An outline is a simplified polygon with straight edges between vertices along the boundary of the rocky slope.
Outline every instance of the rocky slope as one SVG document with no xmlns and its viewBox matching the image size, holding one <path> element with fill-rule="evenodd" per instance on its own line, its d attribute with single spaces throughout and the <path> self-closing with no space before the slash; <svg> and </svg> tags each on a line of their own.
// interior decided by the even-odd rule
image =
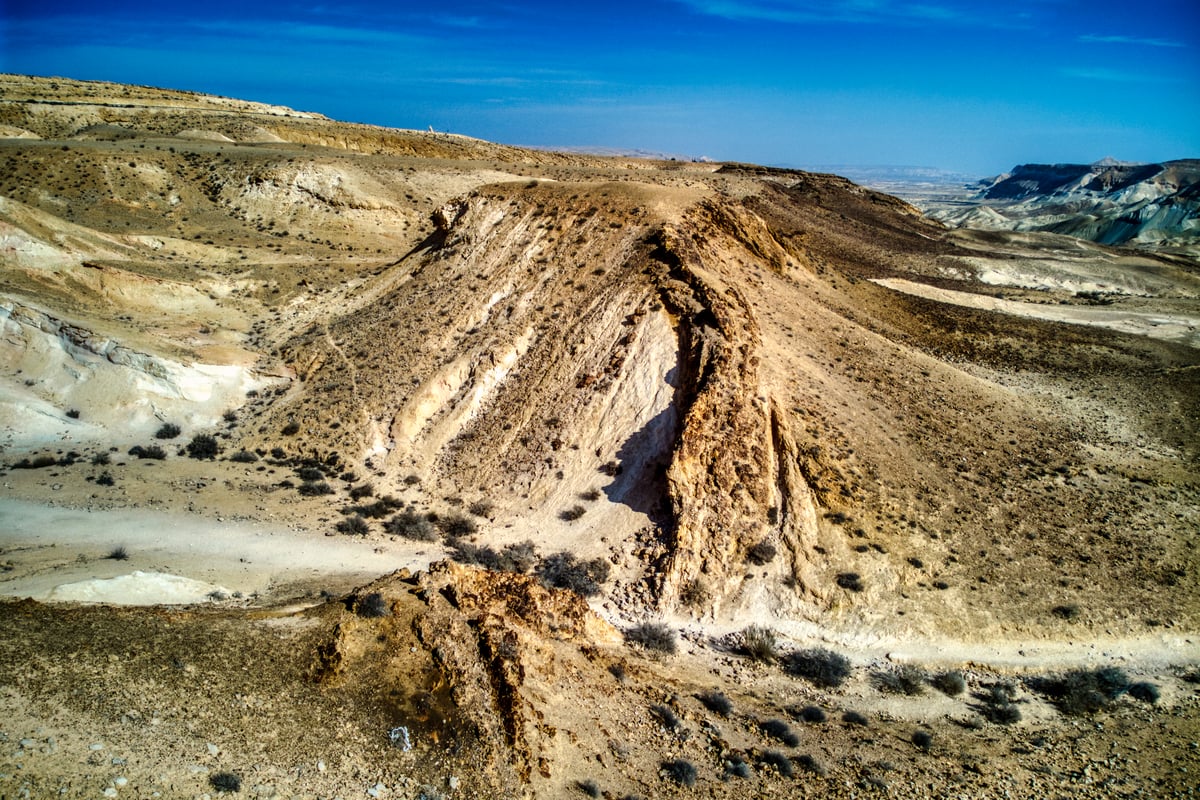
<svg viewBox="0 0 1200 800">
<path fill-rule="evenodd" d="M 972 196 L 952 207 L 935 209 L 930 216 L 948 223 L 968 227 L 1048 232 L 1072 236 L 1107 245 L 1133 245 L 1165 250 L 1180 250 L 1194 254 L 1200 234 L 1200 160 L 1190 159 L 1154 164 L 1127 165 L 1107 160 L 1090 165 L 1019 165 L 1010 172 L 981 183 Z"/>
<path fill-rule="evenodd" d="M 253 597 L 211 616 L 192 610 L 181 625 L 259 631 L 261 614 L 299 630 L 293 661 L 257 667 L 303 695 L 303 679 L 342 688 L 354 713 L 392 703 L 390 718 L 339 722 L 346 739 L 370 754 L 342 759 L 336 781 L 358 780 L 397 755 L 373 737 L 381 726 L 429 716 L 394 687 L 421 684 L 465 740 L 437 752 L 463 772 L 464 791 L 561 795 L 593 770 L 622 791 L 664 792 L 661 720 L 628 725 L 651 704 L 672 708 L 688 722 L 667 735 L 677 757 L 704 763 L 705 785 L 722 797 L 724 761 L 765 750 L 757 720 L 803 700 L 835 703 L 792 678 L 736 657 L 738 631 L 753 622 L 777 629 L 787 650 L 820 641 L 853 653 L 858 667 L 898 661 L 1032 671 L 1060 667 L 1025 654 L 1082 646 L 1062 663 L 1153 668 L 1181 732 L 1195 725 L 1194 700 L 1176 667 L 1195 659 L 1200 590 L 1196 537 L 1200 490 L 1200 272 L 1194 262 L 1044 236 L 947 230 L 900 201 L 835 176 L 743 165 L 687 164 L 527 151 L 459 137 L 345 124 L 284 109 L 152 89 L 8 76 L 0 80 L 0 222 L 0 411 L 9 497 L 102 510 L 141 505 L 221 523 L 230 519 L 288 526 L 290 537 L 345 535 L 414 572 L 334 600 L 317 598 L 336 565 L 304 582 L 241 585 L 233 549 L 225 573 L 201 577 Z M 85 580 L 118 561 L 11 538 L 4 547 L 6 595 L 59 575 Z M 951 721 L 970 717 L 970 699 L 879 710 L 891 721 L 876 761 L 899 760 L 909 786 L 928 770 L 893 741 L 912 721 L 934 724 L 958 746 Z M 686 631 L 686 657 L 638 661 L 636 691 L 612 677 L 629 651 L 617 630 L 651 619 Z M 756 709 L 729 728 L 690 700 L 714 669 Z M 848 792 L 882 773 L 837 749 L 868 746 L 854 727 L 840 728 L 823 757 Z M 34 657 L 51 611 L 15 608 L 10 664 Z M 53 705 L 94 713 L 28 676 L 9 684 L 31 721 Z M 79 625 L 157 626 L 160 612 L 68 614 Z M 393 764 L 384 788 L 414 795 L 429 776 Z M 198 569 L 166 535 L 155 569 Z M 385 622 L 355 612 L 376 591 L 391 605 Z M 271 768 L 319 759 L 307 738 L 301 756 L 273 750 Z M 863 669 L 849 702 L 878 702 Z M 594 708 L 559 709 L 558 698 L 586 690 Z M 1052 707 L 1030 699 L 1051 734 L 1061 735 Z M 316 611 L 272 610 L 306 591 Z M 294 785 L 295 794 L 338 786 L 332 776 Z M 978 692 L 1004 676 L 986 669 L 971 678 Z M 596 594 L 590 602 L 522 575 Z M 165 422 L 180 426 L 179 439 L 154 439 Z M 1121 705 L 1135 730 L 1148 710 Z M 161 440 L 163 460 L 134 458 Z M 238 677 L 210 664 L 235 696 Z M 494 571 L 438 564 L 446 556 Z M 279 711 L 271 724 L 305 725 Z"/>
</svg>

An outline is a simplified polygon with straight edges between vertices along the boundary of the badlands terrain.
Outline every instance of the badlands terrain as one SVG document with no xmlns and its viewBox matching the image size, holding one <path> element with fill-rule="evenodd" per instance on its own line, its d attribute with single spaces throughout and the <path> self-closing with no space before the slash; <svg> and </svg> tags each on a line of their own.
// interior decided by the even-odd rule
<svg viewBox="0 0 1200 800">
<path fill-rule="evenodd" d="M 0 797 L 390 797 L 1190 797 L 1200 765 L 1200 266 L 1185 253 L 1119 249 L 1048 232 L 949 230 L 905 203 L 831 175 L 735 164 L 704 164 L 538 152 L 453 135 L 346 124 L 285 108 L 153 88 L 0 75 L 0 635 Z"/>
</svg>

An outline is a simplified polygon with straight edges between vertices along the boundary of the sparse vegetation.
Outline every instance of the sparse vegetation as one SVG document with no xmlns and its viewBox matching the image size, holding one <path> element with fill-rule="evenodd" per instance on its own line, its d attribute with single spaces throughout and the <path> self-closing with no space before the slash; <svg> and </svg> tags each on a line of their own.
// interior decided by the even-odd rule
<svg viewBox="0 0 1200 800">
<path fill-rule="evenodd" d="M 595 798 L 600 798 L 602 795 L 599 785 L 593 780 L 584 780 L 576 782 L 576 788 L 582 793 L 588 797 Z"/>
<path fill-rule="evenodd" d="M 763 541 L 755 544 L 748 549 L 746 558 L 748 562 L 754 565 L 759 566 L 765 565 L 773 561 L 777 554 L 777 549 L 771 542 Z"/>
<path fill-rule="evenodd" d="M 437 536 L 434 526 L 427 518 L 411 509 L 406 509 L 393 517 L 384 524 L 385 533 L 416 541 L 435 541 Z"/>
<path fill-rule="evenodd" d="M 367 536 L 370 532 L 370 526 L 366 519 L 361 515 L 356 514 L 339 521 L 336 525 L 336 530 L 341 533 L 350 535 Z"/>
<path fill-rule="evenodd" d="M 111 473 L 106 471 L 96 478 L 96 484 L 103 486 L 115 486 L 115 480 Z"/>
<path fill-rule="evenodd" d="M 375 488 L 372 483 L 368 482 L 351 486 L 348 494 L 351 499 L 358 500 L 363 498 L 373 496 L 375 492 Z"/>
<path fill-rule="evenodd" d="M 664 762 L 662 768 L 668 778 L 673 781 L 689 788 L 695 785 L 698 775 L 696 767 L 690 762 L 681 758 L 670 761 Z"/>
<path fill-rule="evenodd" d="M 856 592 L 862 592 L 865 588 L 860 575 L 854 572 L 843 572 L 836 575 L 836 584 L 840 587 L 849 591 Z"/>
<path fill-rule="evenodd" d="M 94 453 L 91 460 L 91 464 L 95 466 L 108 466 L 111 462 L 111 458 L 109 452 L 105 451 Z"/>
<path fill-rule="evenodd" d="M 933 745 L 933 736 L 931 732 L 919 729 L 912 734 L 911 739 L 912 743 L 919 749 L 923 751 L 929 751 Z"/>
<path fill-rule="evenodd" d="M 1073 620 L 1079 616 L 1080 610 L 1078 606 L 1074 604 L 1064 604 L 1055 606 L 1051 610 L 1051 614 L 1061 619 L 1069 621 Z"/>
<path fill-rule="evenodd" d="M 334 490 L 326 481 L 304 481 L 298 488 L 298 492 L 304 496 L 318 496 L 334 494 Z"/>
<path fill-rule="evenodd" d="M 1143 681 L 1130 684 L 1127 691 L 1129 695 L 1135 699 L 1147 703 L 1152 704 L 1156 704 L 1160 697 L 1160 692 L 1158 686 L 1152 683 Z"/>
<path fill-rule="evenodd" d="M 741 640 L 740 651 L 754 660 L 769 663 L 774 661 L 778 655 L 778 644 L 776 631 L 768 627 L 757 625 L 752 625 L 741 631 Z"/>
<path fill-rule="evenodd" d="M 663 623 L 653 622 L 644 622 L 625 630 L 624 638 L 627 643 L 635 644 L 649 651 L 672 655 L 676 653 L 677 647 L 677 640 L 675 631 Z"/>
<path fill-rule="evenodd" d="M 559 518 L 565 521 L 575 521 L 582 517 L 586 512 L 586 508 L 581 505 L 575 505 L 569 508 L 563 509 L 559 514 Z"/>
<path fill-rule="evenodd" d="M 956 697 L 962 694 L 966 688 L 966 682 L 962 673 L 958 671 L 947 671 L 938 674 L 932 679 L 931 683 L 937 690 L 950 697 Z"/>
<path fill-rule="evenodd" d="M 289 436 L 296 435 L 300 430 L 299 422 L 289 421 L 281 430 L 282 435 Z"/>
<path fill-rule="evenodd" d="M 200 460 L 215 458 L 219 451 L 219 446 L 215 437 L 209 434 L 198 434 L 186 445 L 186 451 L 189 457 Z"/>
<path fill-rule="evenodd" d="M 254 463 L 259 460 L 259 456 L 253 452 L 245 450 L 241 450 L 229 456 L 229 460 L 236 463 Z"/>
<path fill-rule="evenodd" d="M 601 490 L 594 488 L 592 488 L 580 493 L 579 496 L 582 500 L 589 502 L 593 502 L 599 499 L 602 495 Z"/>
<path fill-rule="evenodd" d="M 807 723 L 820 724 L 826 722 L 827 716 L 825 712 L 820 707 L 812 705 L 807 705 L 799 710 L 797 717 L 802 721 Z"/>
<path fill-rule="evenodd" d="M 65 412 L 65 416 L 71 419 L 80 419 L 81 412 L 77 409 L 72 408 Z"/>
<path fill-rule="evenodd" d="M 572 553 L 560 552 L 545 557 L 537 567 L 536 572 L 539 578 L 546 587 L 568 589 L 584 596 L 593 596 L 599 594 L 601 584 L 609 578 L 610 566 L 604 559 L 579 560 Z"/>
<path fill-rule="evenodd" d="M 1070 716 L 1080 716 L 1093 714 L 1101 710 L 1129 689 L 1130 683 L 1122 670 L 1114 667 L 1108 667 L 1095 670 L 1075 670 L 1054 678 L 1036 679 L 1029 682 L 1030 688 L 1044 695 L 1063 713 Z"/>
<path fill-rule="evenodd" d="M 30 459 L 26 458 L 12 465 L 12 469 L 39 469 L 46 468 L 58 465 L 58 459 L 51 455 L 41 455 Z"/>
<path fill-rule="evenodd" d="M 473 535 L 478 531 L 478 526 L 471 518 L 459 513 L 454 513 L 438 518 L 436 524 L 445 536 L 452 539 L 465 537 Z"/>
<path fill-rule="evenodd" d="M 790 653 L 783 659 L 786 672 L 806 679 L 821 687 L 838 687 L 852 674 L 851 665 L 846 657 L 824 648 L 809 648 Z"/>
<path fill-rule="evenodd" d="M 154 435 L 156 439 L 167 440 L 175 438 L 180 435 L 181 429 L 179 425 L 172 423 L 165 423 L 157 429 Z"/>
<path fill-rule="evenodd" d="M 128 451 L 130 455 L 134 456 L 140 459 L 161 460 L 166 459 L 167 455 L 166 451 L 160 445 L 152 445 L 144 447 L 140 445 L 135 445 Z"/>
<path fill-rule="evenodd" d="M 843 722 L 848 725 L 861 726 L 866 727 L 869 723 L 867 717 L 861 713 L 853 710 L 846 710 L 842 717 Z"/>
<path fill-rule="evenodd" d="M 728 717 L 732 712 L 734 707 L 732 702 L 723 692 L 716 690 L 697 695 L 703 706 L 710 711 L 721 716 Z"/>
<path fill-rule="evenodd" d="M 120 545 L 109 551 L 105 558 L 110 560 L 123 561 L 128 560 L 129 556 L 126 546 Z"/>
<path fill-rule="evenodd" d="M 241 778 L 235 774 L 230 772 L 217 772 L 209 775 L 209 783 L 215 791 L 226 793 L 238 793 L 241 789 Z"/>
<path fill-rule="evenodd" d="M 777 719 L 770 719 L 759 723 L 760 730 L 766 735 L 779 741 L 785 745 L 791 747 L 795 747 L 799 745 L 800 741 L 797 735 L 784 720 Z"/>
<path fill-rule="evenodd" d="M 731 754 L 725 761 L 725 772 L 728 776 L 746 779 L 752 777 L 752 771 L 750 766 L 741 754 Z"/>
<path fill-rule="evenodd" d="M 475 516 L 483 518 L 488 518 L 493 514 L 495 506 L 491 501 L 485 500 L 477 500 L 468 506 L 469 513 Z"/>
<path fill-rule="evenodd" d="M 694 609 L 701 609 L 708 602 L 710 595 L 706 586 L 699 578 L 693 578 L 684 582 L 680 589 L 680 602 L 686 607 Z"/>
<path fill-rule="evenodd" d="M 883 691 L 895 694 L 903 694 L 913 696 L 923 694 L 928 677 L 924 670 L 914 665 L 907 664 L 898 666 L 890 670 L 876 672 L 873 676 L 876 686 Z"/>
</svg>

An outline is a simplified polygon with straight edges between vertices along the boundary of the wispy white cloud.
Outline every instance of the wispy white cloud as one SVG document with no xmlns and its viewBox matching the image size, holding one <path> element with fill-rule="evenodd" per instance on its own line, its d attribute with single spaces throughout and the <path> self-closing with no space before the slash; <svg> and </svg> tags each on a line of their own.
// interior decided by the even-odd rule
<svg viewBox="0 0 1200 800">
<path fill-rule="evenodd" d="M 1108 68 L 1088 68 L 1065 68 L 1060 73 L 1066 77 L 1087 80 L 1123 83 L 1145 82 L 1152 80 L 1149 76 Z"/>
<path fill-rule="evenodd" d="M 1136 37 L 1121 35 L 1084 35 L 1079 37 L 1079 41 L 1085 43 L 1132 45 L 1141 46 L 1177 48 L 1186 47 L 1182 42 L 1165 39 Z"/>
<path fill-rule="evenodd" d="M 976 5 L 951 2 L 898 2 L 891 0 L 756 0 L 675 0 L 696 13 L 733 20 L 785 23 L 904 23 L 913 24 L 934 22 L 948 24 L 994 24 L 996 20 L 979 17 Z"/>
</svg>

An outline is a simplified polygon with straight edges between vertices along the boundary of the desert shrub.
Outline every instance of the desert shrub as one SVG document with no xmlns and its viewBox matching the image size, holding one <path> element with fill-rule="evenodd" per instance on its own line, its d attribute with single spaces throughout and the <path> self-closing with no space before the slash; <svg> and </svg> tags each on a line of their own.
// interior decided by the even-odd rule
<svg viewBox="0 0 1200 800">
<path fill-rule="evenodd" d="M 558 514 L 559 518 L 565 521 L 574 521 L 582 517 L 586 512 L 586 508 L 581 505 L 576 505 L 563 510 Z"/>
<path fill-rule="evenodd" d="M 501 558 L 500 554 L 492 547 L 485 545 L 476 545 L 463 539 L 451 538 L 446 540 L 450 551 L 451 558 L 461 564 L 477 565 L 488 569 L 495 570 Z"/>
<path fill-rule="evenodd" d="M 300 431 L 300 426 L 298 422 L 292 421 L 286 424 L 281 430 L 281 433 L 286 436 L 291 436 L 296 434 Z"/>
<path fill-rule="evenodd" d="M 733 712 L 733 703 L 723 692 L 715 690 L 698 695 L 698 698 L 705 708 L 712 712 L 721 716 L 727 717 Z"/>
<path fill-rule="evenodd" d="M 129 454 L 141 459 L 164 460 L 167 456 L 166 451 L 160 446 L 156 445 L 152 445 L 145 447 L 139 445 L 135 445 L 129 450 Z"/>
<path fill-rule="evenodd" d="M 579 494 L 580 499 L 590 502 L 594 502 L 600 498 L 602 494 L 600 490 L 595 488 L 591 488 Z"/>
<path fill-rule="evenodd" d="M 691 787 L 695 784 L 698 773 L 696 767 L 691 763 L 684 759 L 675 759 L 675 760 L 664 762 L 662 768 L 668 778 L 686 787 Z"/>
<path fill-rule="evenodd" d="M 186 450 L 189 457 L 200 460 L 214 458 L 218 453 L 219 448 L 217 440 L 214 436 L 207 434 L 198 434 L 186 445 Z"/>
<path fill-rule="evenodd" d="M 593 780 L 576 781 L 576 788 L 585 795 L 592 798 L 600 798 L 602 795 L 599 785 Z"/>
<path fill-rule="evenodd" d="M 624 638 L 626 642 L 638 645 L 647 650 L 668 654 L 674 654 L 677 649 L 677 643 L 675 631 L 663 623 L 649 622 L 643 622 L 624 631 Z"/>
<path fill-rule="evenodd" d="M 73 419 L 80 419 L 81 412 L 77 409 L 72 408 L 65 412 L 66 417 Z"/>
<path fill-rule="evenodd" d="M 820 724 L 827 721 L 827 715 L 822 709 L 814 705 L 809 705 L 800 709 L 796 714 L 797 718 L 806 723 Z"/>
<path fill-rule="evenodd" d="M 609 578 L 610 566 L 605 560 L 598 558 L 585 561 L 578 560 L 572 553 L 560 552 L 545 557 L 537 566 L 536 573 L 543 584 L 548 587 L 568 589 L 584 596 L 592 596 L 600 593 L 600 585 Z"/>
<path fill-rule="evenodd" d="M 770 719 L 759 723 L 760 730 L 766 735 L 779 741 L 785 745 L 790 747 L 794 747 L 798 746 L 800 742 L 799 738 L 785 721 L 778 719 Z"/>
<path fill-rule="evenodd" d="M 868 725 L 868 721 L 867 717 L 859 712 L 851 710 L 848 710 L 843 713 L 842 719 L 844 723 L 849 725 L 864 726 L 864 727 Z"/>
<path fill-rule="evenodd" d="M 385 533 L 416 541 L 435 541 L 437 537 L 434 527 L 425 517 L 416 513 L 411 509 L 406 509 L 393 517 L 384 524 Z"/>
<path fill-rule="evenodd" d="M 914 557 L 908 557 L 907 562 L 916 569 L 920 569 L 924 568 L 924 562 L 920 558 Z"/>
<path fill-rule="evenodd" d="M 366 497 L 370 497 L 374 495 L 375 489 L 372 483 L 369 482 L 356 485 L 350 488 L 349 493 L 350 498 L 354 500 L 359 500 Z"/>
<path fill-rule="evenodd" d="M 913 696 L 924 693 L 927 675 L 923 669 L 914 665 L 906 665 L 899 666 L 887 671 L 876 672 L 873 677 L 876 684 L 882 691 Z"/>
<path fill-rule="evenodd" d="M 794 763 L 802 769 L 813 774 L 823 777 L 827 775 L 827 771 L 826 767 L 812 756 L 808 754 L 803 754 L 794 759 Z"/>
<path fill-rule="evenodd" d="M 498 568 L 503 571 L 525 574 L 537 564 L 538 558 L 535 545 L 530 539 L 517 543 L 511 543 L 503 548 L 500 555 L 500 561 Z"/>
<path fill-rule="evenodd" d="M 786 672 L 806 679 L 819 686 L 826 687 L 836 687 L 842 685 L 852 672 L 850 661 L 843 656 L 824 648 L 810 648 L 789 653 L 784 660 Z"/>
<path fill-rule="evenodd" d="M 296 469 L 296 474 L 302 481 L 318 481 L 324 479 L 325 475 L 324 471 L 318 467 L 311 465 L 305 465 Z"/>
<path fill-rule="evenodd" d="M 486 518 L 490 517 L 494 510 L 495 506 L 491 501 L 485 500 L 479 500 L 472 503 L 468 506 L 468 512 L 473 515 L 479 517 Z"/>
<path fill-rule="evenodd" d="M 1072 620 L 1079 616 L 1080 610 L 1078 606 L 1074 604 L 1064 604 L 1055 606 L 1051 610 L 1051 614 L 1061 619 L 1068 620 Z"/>
<path fill-rule="evenodd" d="M 91 460 L 92 465 L 99 466 L 108 466 L 111 462 L 110 453 L 102 451 L 94 454 Z"/>
<path fill-rule="evenodd" d="M 336 525 L 336 530 L 341 533 L 351 535 L 366 536 L 370 531 L 370 526 L 366 519 L 362 516 L 356 514 L 339 521 Z"/>
<path fill-rule="evenodd" d="M 287 453 L 283 448 L 276 446 L 271 449 L 270 454 L 274 459 L 281 461 L 287 458 Z"/>
<path fill-rule="evenodd" d="M 692 578 L 687 581 L 681 586 L 679 595 L 680 601 L 684 606 L 695 609 L 702 607 L 707 603 L 710 597 L 708 590 L 703 581 L 697 578 Z"/>
<path fill-rule="evenodd" d="M 1020 721 L 1022 717 L 1020 710 L 1016 705 L 1009 703 L 1004 704 L 988 705 L 980 709 L 985 718 L 994 723 L 1004 725 L 1010 725 Z"/>
<path fill-rule="evenodd" d="M 836 575 L 836 584 L 840 587 L 849 591 L 858 592 L 863 591 L 864 587 L 859 574 L 854 572 L 843 572 Z"/>
<path fill-rule="evenodd" d="M 1130 684 L 1128 688 L 1128 694 L 1135 699 L 1144 702 L 1152 704 L 1156 703 L 1160 698 L 1159 688 L 1153 683 L 1141 681 Z"/>
<path fill-rule="evenodd" d="M 218 772 L 209 775 L 209 783 L 213 789 L 219 792 L 226 792 L 235 793 L 240 791 L 241 787 L 241 778 L 234 773 L 226 772 Z"/>
<path fill-rule="evenodd" d="M 96 484 L 104 486 L 111 486 L 115 485 L 115 480 L 111 473 L 106 471 L 96 478 Z"/>
<path fill-rule="evenodd" d="M 627 671 L 624 663 L 616 663 L 609 665 L 608 670 L 613 677 L 619 682 L 624 682 L 627 676 Z"/>
<path fill-rule="evenodd" d="M 412 486 L 417 485 L 421 483 L 421 479 L 418 475 L 414 474 L 410 474 L 404 478 L 403 482 L 408 486 Z"/>
<path fill-rule="evenodd" d="M 772 662 L 778 657 L 778 645 L 776 632 L 768 627 L 757 625 L 752 625 L 741 631 L 741 639 L 740 650 L 755 661 Z"/>
<path fill-rule="evenodd" d="M 304 496 L 316 496 L 329 495 L 334 493 L 334 489 L 325 481 L 306 481 L 297 488 L 299 493 Z"/>
<path fill-rule="evenodd" d="M 461 538 L 475 534 L 478 529 L 477 524 L 467 516 L 458 513 L 454 513 L 437 519 L 437 526 L 447 538 Z"/>
<path fill-rule="evenodd" d="M 791 760 L 784 754 L 780 752 L 772 750 L 768 750 L 761 755 L 760 759 L 760 763 L 774 768 L 782 777 L 789 778 L 793 778 L 795 773 Z"/>
<path fill-rule="evenodd" d="M 245 450 L 240 450 L 229 457 L 230 461 L 238 463 L 253 463 L 259 461 L 259 456 L 253 452 Z"/>
<path fill-rule="evenodd" d="M 911 737 L 911 741 L 915 746 L 924 751 L 928 751 L 932 748 L 933 742 L 933 736 L 931 732 L 924 730 L 916 730 Z"/>
<path fill-rule="evenodd" d="M 107 559 L 121 561 L 128 560 L 129 556 L 128 552 L 125 546 L 121 545 L 113 548 L 105 557 Z"/>
<path fill-rule="evenodd" d="M 399 503 L 394 501 L 394 498 L 382 498 L 372 503 L 356 505 L 349 507 L 342 513 L 358 514 L 370 519 L 382 519 L 387 516 L 400 507 Z"/>
<path fill-rule="evenodd" d="M 931 683 L 937 690 L 950 697 L 955 697 L 963 694 L 966 688 L 966 682 L 962 673 L 958 671 L 947 671 L 939 674 L 932 679 Z"/>
<path fill-rule="evenodd" d="M 32 460 L 26 460 L 16 466 L 21 467 L 23 464 L 26 468 L 37 469 L 48 468 L 59 464 L 58 459 L 51 455 L 43 455 L 32 458 Z"/>
<path fill-rule="evenodd" d="M 774 545 L 766 541 L 762 541 L 749 548 L 747 552 L 747 561 L 756 566 L 762 566 L 772 561 L 777 556 L 777 550 Z"/>
<path fill-rule="evenodd" d="M 650 712 L 661 725 L 671 731 L 677 731 L 683 727 L 682 721 L 669 706 L 659 704 L 650 707 Z"/>
<path fill-rule="evenodd" d="M 1084 670 L 1075 670 L 1054 678 L 1031 680 L 1031 688 L 1045 695 L 1061 712 L 1070 716 L 1079 716 L 1093 714 L 1103 709 L 1112 701 L 1128 690 L 1129 682 L 1122 670 L 1112 667 L 1092 671 Z"/>
<path fill-rule="evenodd" d="M 386 617 L 391 615 L 391 608 L 380 592 L 374 592 L 365 596 L 356 604 L 355 611 L 359 616 L 366 618 L 377 618 Z"/>
<path fill-rule="evenodd" d="M 179 425 L 172 423 L 163 423 L 154 434 L 155 438 L 162 440 L 167 440 L 175 438 L 180 435 L 181 429 Z"/>
</svg>

